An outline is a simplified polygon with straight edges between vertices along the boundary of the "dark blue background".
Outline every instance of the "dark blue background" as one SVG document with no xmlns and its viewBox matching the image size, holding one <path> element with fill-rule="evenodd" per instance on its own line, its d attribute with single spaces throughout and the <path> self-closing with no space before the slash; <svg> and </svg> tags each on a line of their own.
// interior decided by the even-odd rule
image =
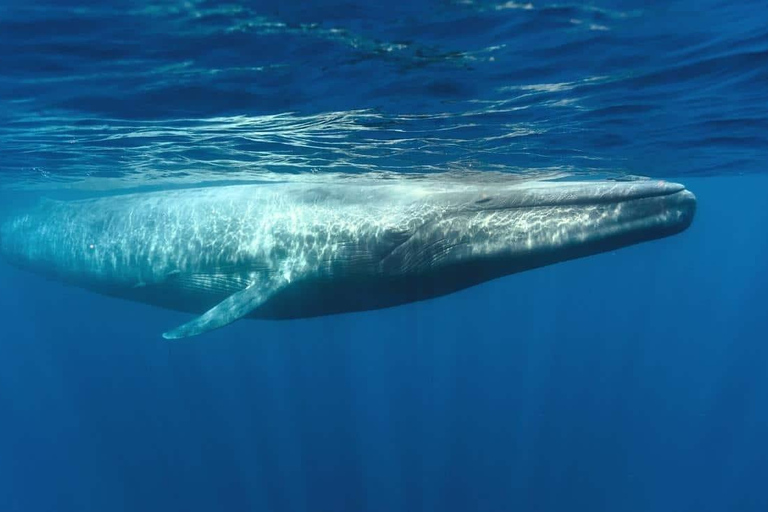
<svg viewBox="0 0 768 512">
<path fill-rule="evenodd" d="M 653 7 L 631 1 L 572 4 L 481 2 L 275 2 L 223 8 L 211 2 L 124 3 L 6 2 L 0 6 L 0 198 L 4 206 L 27 193 L 46 195 L 265 177 L 263 172 L 495 169 L 617 175 L 641 174 L 680 180 L 699 196 L 699 210 L 693 226 L 680 236 L 498 280 L 449 297 L 390 310 L 294 322 L 241 322 L 197 339 L 168 344 L 159 334 L 189 317 L 64 287 L 0 264 L 0 511 L 166 510 L 371 511 L 413 510 L 768 511 L 768 344 L 768 210 L 765 205 L 768 113 L 768 15 L 760 2 L 676 1 Z"/>
</svg>

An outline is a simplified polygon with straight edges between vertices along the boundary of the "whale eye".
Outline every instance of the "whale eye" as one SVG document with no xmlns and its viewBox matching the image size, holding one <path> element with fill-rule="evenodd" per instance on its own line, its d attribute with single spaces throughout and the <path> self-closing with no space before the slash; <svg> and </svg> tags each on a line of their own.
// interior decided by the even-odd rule
<svg viewBox="0 0 768 512">
<path fill-rule="evenodd" d="M 492 199 L 490 197 L 486 196 L 485 196 L 480 199 L 476 201 L 476 204 L 483 204 L 488 202 Z"/>
</svg>

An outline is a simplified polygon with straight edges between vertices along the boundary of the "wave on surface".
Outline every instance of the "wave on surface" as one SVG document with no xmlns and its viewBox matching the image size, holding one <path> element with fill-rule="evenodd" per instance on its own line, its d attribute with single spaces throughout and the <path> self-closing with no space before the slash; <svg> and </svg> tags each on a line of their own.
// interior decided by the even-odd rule
<svg viewBox="0 0 768 512">
<path fill-rule="evenodd" d="M 190 184 L 227 180 L 259 180 L 270 174 L 389 172 L 416 173 L 474 170 L 527 174 L 556 172 L 664 177 L 761 172 L 768 140 L 763 113 L 768 102 L 768 31 L 749 3 L 733 5 L 710 0 L 694 5 L 678 0 L 654 7 L 634 0 L 577 4 L 470 0 L 351 4 L 340 1 L 310 3 L 262 2 L 249 6 L 194 0 L 157 5 L 111 1 L 89 7 L 58 1 L 29 3 L 12 1 L 0 6 L 0 33 L 4 33 L 0 94 L 5 104 L 0 116 L 0 189 L 99 189 Z"/>
</svg>

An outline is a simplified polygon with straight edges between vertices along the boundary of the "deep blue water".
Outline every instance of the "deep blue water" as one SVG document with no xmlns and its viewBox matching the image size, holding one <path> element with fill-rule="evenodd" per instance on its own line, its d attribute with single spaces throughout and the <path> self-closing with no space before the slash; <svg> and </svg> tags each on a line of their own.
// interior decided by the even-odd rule
<svg viewBox="0 0 768 512">
<path fill-rule="evenodd" d="M 479 1 L 341 2 L 93 2 L 2 0 L 0 7 L 0 214 L 16 200 L 275 178 L 287 173 L 480 171 L 539 172 L 622 178 L 635 175 L 678 180 L 696 193 L 700 204 L 693 226 L 679 236 L 504 278 L 448 297 L 383 311 L 288 322 L 244 321 L 187 342 L 168 344 L 158 334 L 188 316 L 103 297 L 36 277 L 0 263 L 0 511 L 160 510 L 357 511 L 768 511 L 768 231 L 768 173 L 768 12 L 762 2 L 674 1 L 655 4 L 626 0 L 573 3 Z"/>
</svg>

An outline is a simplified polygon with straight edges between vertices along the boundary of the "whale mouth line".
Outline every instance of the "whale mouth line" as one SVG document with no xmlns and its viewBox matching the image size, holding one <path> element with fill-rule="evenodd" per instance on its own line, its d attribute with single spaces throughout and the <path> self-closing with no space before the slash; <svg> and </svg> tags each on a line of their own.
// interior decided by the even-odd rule
<svg viewBox="0 0 768 512">
<path fill-rule="evenodd" d="M 635 201 L 652 200 L 656 199 L 665 201 L 691 194 L 683 185 L 665 182 L 656 182 L 656 184 L 639 187 L 635 190 L 609 189 L 597 194 L 582 194 L 577 190 L 564 187 L 549 190 L 543 189 L 533 189 L 531 196 L 520 198 L 512 202 L 498 201 L 493 201 L 489 198 L 483 198 L 475 202 L 474 207 L 485 211 L 548 207 L 591 206 L 630 203 Z"/>
<path fill-rule="evenodd" d="M 645 194 L 641 194 L 624 197 L 608 197 L 603 200 L 599 199 L 587 200 L 582 202 L 568 203 L 571 204 L 614 204 L 629 203 L 634 201 L 638 201 L 654 199 L 660 199 L 664 200 L 682 197 L 686 195 L 692 195 L 687 189 L 681 186 L 681 188 L 677 190 L 672 190 L 666 189 L 654 191 L 650 191 Z"/>
<path fill-rule="evenodd" d="M 609 188 L 601 193 L 593 194 L 566 193 L 559 197 L 552 197 L 552 205 L 586 205 L 609 204 L 616 204 L 628 202 L 635 200 L 662 198 L 668 196 L 673 196 L 685 192 L 686 188 L 680 184 L 661 181 L 645 183 L 632 189 L 624 189 L 621 185 L 622 182 L 616 182 L 616 187 Z"/>
</svg>

